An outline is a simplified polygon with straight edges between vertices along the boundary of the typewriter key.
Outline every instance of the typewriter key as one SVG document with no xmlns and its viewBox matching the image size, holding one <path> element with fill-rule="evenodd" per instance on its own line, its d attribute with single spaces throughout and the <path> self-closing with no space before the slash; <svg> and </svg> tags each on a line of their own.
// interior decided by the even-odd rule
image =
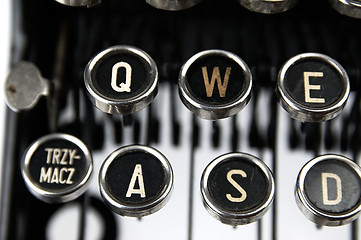
<svg viewBox="0 0 361 240">
<path fill-rule="evenodd" d="M 150 147 L 138 145 L 132 145 L 119 148 L 108 156 L 102 165 L 99 175 L 99 186 L 101 195 L 103 199 L 112 210 L 116 213 L 123 216 L 138 217 L 142 217 L 153 213 L 159 210 L 165 205 L 169 198 L 173 185 L 173 174 L 171 166 L 167 159 L 158 151 Z"/>
<path fill-rule="evenodd" d="M 199 117 L 211 120 L 225 118 L 236 114 L 245 107 L 251 96 L 252 78 L 250 70 L 244 61 L 234 54 L 223 50 L 208 50 L 199 53 L 190 58 L 183 66 L 180 72 L 178 85 L 180 98 L 186 107 Z"/>
<path fill-rule="evenodd" d="M 335 10 L 336 9 L 339 13 L 352 17 L 357 18 L 361 18 L 361 1 L 359 0 L 329 0 L 329 1 Z"/>
<path fill-rule="evenodd" d="M 202 176 L 201 183 L 201 190 L 204 206 L 211 215 L 223 223 L 236 226 L 236 225 L 247 224 L 259 220 L 268 210 L 274 197 L 274 182 L 272 174 L 268 167 L 260 160 L 254 156 L 242 153 L 230 153 L 221 156 L 212 161 L 206 168 Z"/>
<path fill-rule="evenodd" d="M 102 111 L 111 114 L 120 114 L 124 115 L 133 113 L 142 109 L 152 102 L 157 93 L 158 81 L 158 73 L 156 65 L 153 59 L 145 52 L 137 48 L 129 46 L 115 46 L 107 49 L 96 55 L 88 64 L 84 72 L 85 85 L 90 99 L 95 106 Z"/>
<path fill-rule="evenodd" d="M 58 202 L 68 202 L 78 197 L 85 191 L 90 179 L 93 167 L 92 158 L 90 153 L 86 146 L 78 139 L 72 136 L 65 134 L 51 134 L 43 137 L 34 142 L 26 151 L 22 159 L 22 175 L 30 192 L 39 199 L 49 203 Z"/>
<path fill-rule="evenodd" d="M 281 69 L 279 73 L 277 91 L 280 102 L 284 109 L 289 113 L 292 118 L 305 122 L 320 122 L 332 119 L 338 115 L 343 110 L 348 98 L 350 90 L 349 78 L 346 72 L 340 64 L 333 59 L 325 55 L 316 53 L 305 53 L 296 56 L 287 61 Z"/>
<path fill-rule="evenodd" d="M 77 7 L 78 6 L 85 6 L 90 7 L 95 5 L 101 3 L 101 0 L 54 0 L 64 5 L 73 6 Z"/>
<path fill-rule="evenodd" d="M 17 112 L 24 110 L 28 110 L 34 107 L 42 96 L 49 96 L 50 92 L 50 82 L 42 77 L 40 72 L 36 66 L 32 63 L 28 62 L 19 62 L 12 67 L 11 71 L 6 80 L 5 87 L 5 95 L 7 104 L 12 110 Z"/>
<path fill-rule="evenodd" d="M 199 3 L 202 0 L 146 0 L 147 3 L 156 8 L 160 9 L 173 11 L 177 10 L 181 10 L 189 8 Z"/>
<path fill-rule="evenodd" d="M 286 11 L 294 6 L 299 1 L 297 0 L 239 0 L 240 4 L 244 7 L 252 11 L 269 14 L 276 13 L 278 13 Z"/>
<path fill-rule="evenodd" d="M 361 209 L 361 168 L 352 161 L 345 157 L 337 155 L 324 155 L 315 158 L 310 161 L 303 167 L 298 176 L 295 192 L 296 202 L 300 209 L 308 219 L 320 225 L 331 226 L 337 226 L 347 224 L 353 221 L 359 216 Z"/>
</svg>

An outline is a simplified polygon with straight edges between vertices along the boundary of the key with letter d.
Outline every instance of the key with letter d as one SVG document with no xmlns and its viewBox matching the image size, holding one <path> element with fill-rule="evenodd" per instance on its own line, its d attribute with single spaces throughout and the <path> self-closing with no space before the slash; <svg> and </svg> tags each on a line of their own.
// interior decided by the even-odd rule
<svg viewBox="0 0 361 240">
<path fill-rule="evenodd" d="M 295 191 L 296 200 L 297 204 L 307 218 L 317 224 L 329 226 L 338 226 L 347 224 L 355 220 L 360 215 L 361 207 L 361 168 L 351 160 L 339 155 L 322 155 L 311 160 L 303 167 L 299 174 Z"/>
</svg>

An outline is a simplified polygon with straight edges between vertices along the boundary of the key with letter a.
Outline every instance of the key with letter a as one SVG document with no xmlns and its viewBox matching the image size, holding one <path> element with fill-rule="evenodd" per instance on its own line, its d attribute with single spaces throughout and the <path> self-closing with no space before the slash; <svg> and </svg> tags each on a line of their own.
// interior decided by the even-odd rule
<svg viewBox="0 0 361 240">
<path fill-rule="evenodd" d="M 161 209 L 169 199 L 173 184 L 173 172 L 170 164 L 166 158 L 158 151 L 150 147 L 138 145 L 132 145 L 119 148 L 109 155 L 102 165 L 99 176 L 99 183 L 101 196 L 107 205 L 116 213 L 123 216 L 142 217 L 153 213 Z"/>
</svg>

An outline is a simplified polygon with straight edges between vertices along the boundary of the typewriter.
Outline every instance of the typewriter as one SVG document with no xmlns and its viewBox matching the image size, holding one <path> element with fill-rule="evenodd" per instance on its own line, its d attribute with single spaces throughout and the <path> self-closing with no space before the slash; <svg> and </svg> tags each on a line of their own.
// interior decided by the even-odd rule
<svg viewBox="0 0 361 240">
<path fill-rule="evenodd" d="M 11 5 L 11 53 L 3 91 L 7 109 L 1 174 L 0 239 L 189 239 L 240 239 L 265 240 L 312 239 L 359 240 L 361 227 L 358 218 L 361 208 L 361 172 L 360 168 L 361 132 L 361 19 L 361 2 L 356 0 L 202 0 L 12 0 Z"/>
</svg>

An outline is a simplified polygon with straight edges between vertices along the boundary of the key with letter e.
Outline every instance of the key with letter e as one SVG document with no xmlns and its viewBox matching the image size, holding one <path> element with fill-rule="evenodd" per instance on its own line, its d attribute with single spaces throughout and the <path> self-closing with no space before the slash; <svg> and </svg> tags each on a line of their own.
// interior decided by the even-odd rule
<svg viewBox="0 0 361 240">
<path fill-rule="evenodd" d="M 279 73 L 277 85 L 277 92 L 280 102 L 283 107 L 289 114 L 293 118 L 305 122 L 320 122 L 329 120 L 336 117 L 343 109 L 349 96 L 350 90 L 350 85 L 348 75 L 342 66 L 333 59 L 325 55 L 316 53 L 305 53 L 293 57 L 284 64 Z"/>
</svg>

